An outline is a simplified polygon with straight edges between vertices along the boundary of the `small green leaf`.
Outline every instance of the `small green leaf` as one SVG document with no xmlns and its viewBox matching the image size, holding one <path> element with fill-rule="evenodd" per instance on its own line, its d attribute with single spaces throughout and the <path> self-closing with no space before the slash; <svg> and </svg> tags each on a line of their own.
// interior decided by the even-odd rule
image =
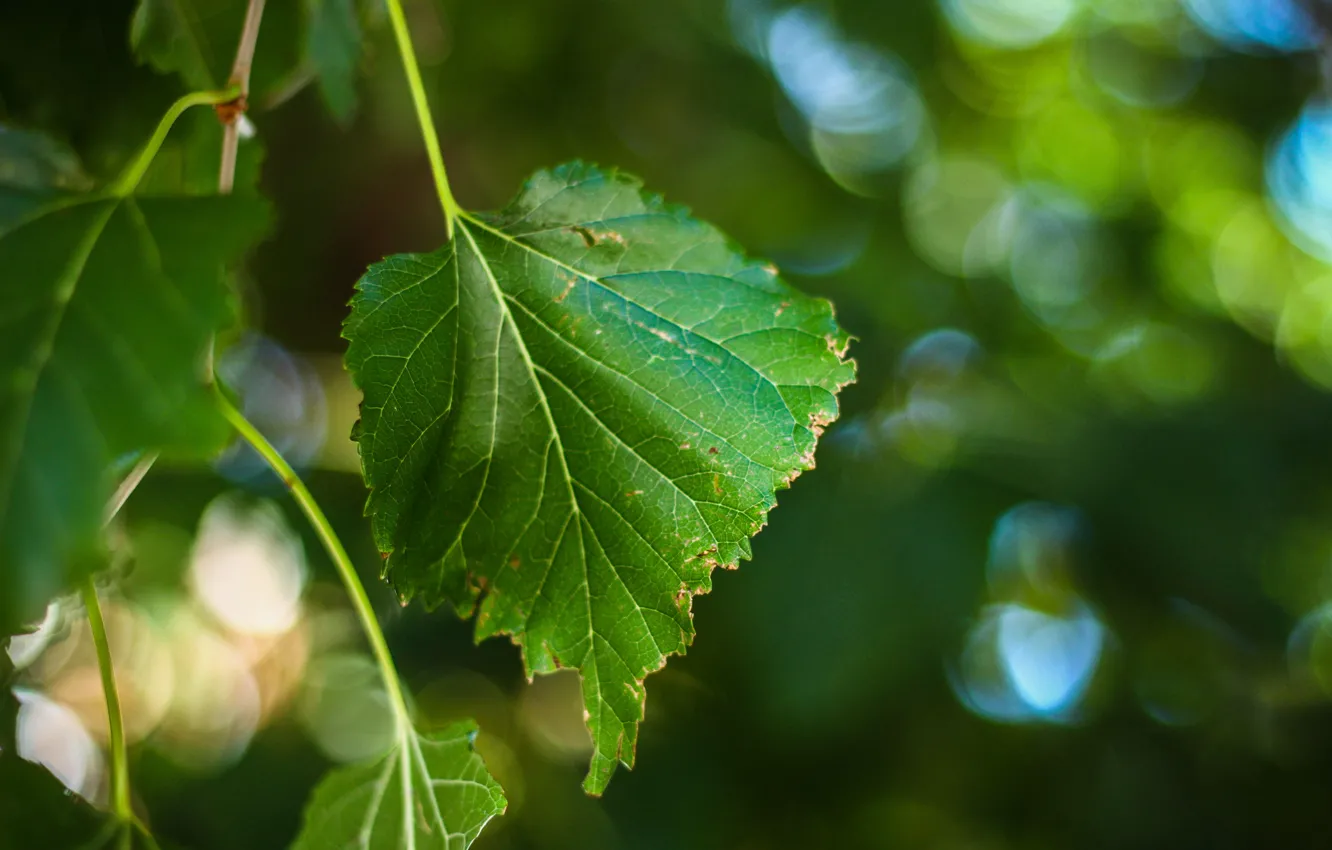
<svg viewBox="0 0 1332 850">
<path fill-rule="evenodd" d="M 327 850 L 331 848 L 356 848 L 360 850 L 466 850 L 489 820 L 505 810 L 507 802 L 498 783 L 490 775 L 472 745 L 478 727 L 472 721 L 458 722 L 439 732 L 422 736 L 411 730 L 388 754 L 373 762 L 334 770 L 319 784 L 306 810 L 304 824 L 292 850 Z"/>
<path fill-rule="evenodd" d="M 48 201 L 63 194 L 88 190 L 92 185 L 72 150 L 43 134 L 0 125 L 0 231 L 5 230 Z"/>
<path fill-rule="evenodd" d="M 228 431 L 200 377 L 201 361 L 208 340 L 232 315 L 223 270 L 254 242 L 266 227 L 266 206 L 258 200 L 241 198 L 135 198 L 91 197 L 50 207 L 0 236 L 0 267 L 11 276 L 0 290 L 0 634 L 9 634 L 38 616 L 47 602 L 90 569 L 99 554 L 102 513 L 112 486 L 105 473 L 112 460 L 125 453 L 155 448 L 178 456 L 204 456 L 218 448 Z"/>
<path fill-rule="evenodd" d="M 306 15 L 305 60 L 318 77 L 321 94 L 330 111 L 339 122 L 346 123 L 353 115 L 356 105 L 355 83 L 362 44 L 362 36 L 352 0 L 305 0 Z"/>
<path fill-rule="evenodd" d="M 508 633 L 521 645 L 529 673 L 577 667 L 595 749 L 585 788 L 602 792 L 619 760 L 631 767 L 645 696 L 643 679 L 692 640 L 691 596 L 709 590 L 714 567 L 735 567 L 776 502 L 775 493 L 812 465 L 817 437 L 838 416 L 836 393 L 854 377 L 854 365 L 843 359 L 848 340 L 825 301 L 804 296 L 778 279 L 773 268 L 747 259 L 714 228 L 644 192 L 635 179 L 576 163 L 536 175 L 508 208 L 494 217 L 459 219 L 454 240 L 435 254 L 397 256 L 373 266 L 361 280 L 346 324 L 347 366 L 364 395 L 357 437 L 370 496 L 367 505 L 388 578 L 405 598 L 418 595 L 430 606 L 449 601 L 466 615 L 480 602 L 477 637 Z"/>
</svg>

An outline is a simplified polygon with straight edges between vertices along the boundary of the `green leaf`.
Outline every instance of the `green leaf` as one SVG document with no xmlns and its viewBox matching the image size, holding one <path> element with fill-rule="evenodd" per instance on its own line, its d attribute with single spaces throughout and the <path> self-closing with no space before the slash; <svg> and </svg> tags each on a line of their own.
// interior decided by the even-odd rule
<svg viewBox="0 0 1332 850">
<path fill-rule="evenodd" d="M 478 727 L 472 721 L 458 722 L 437 733 L 420 735 L 411 729 L 388 754 L 373 762 L 332 771 L 316 789 L 306 811 L 304 824 L 292 850 L 326 850 L 330 848 L 357 848 L 361 850 L 399 850 L 406 847 L 421 850 L 463 850 L 471 844 L 489 820 L 505 810 L 507 802 L 498 783 L 490 776 L 472 744 Z"/>
<path fill-rule="evenodd" d="M 91 181 L 83 171 L 76 155 L 68 148 L 43 134 L 0 125 L 0 231 L 5 230 L 48 201 L 63 194 L 91 189 Z"/>
<path fill-rule="evenodd" d="M 0 290 L 0 634 L 13 633 L 23 623 L 37 618 L 47 601 L 88 571 L 100 553 L 100 518 L 112 485 L 105 473 L 113 458 L 131 452 L 155 448 L 174 455 L 204 456 L 218 448 L 228 432 L 199 373 L 209 337 L 226 324 L 232 313 L 223 272 L 264 230 L 268 214 L 262 201 L 242 198 L 133 198 L 91 197 L 47 209 L 0 236 L 0 266 L 12 276 Z"/>
<path fill-rule="evenodd" d="M 775 493 L 812 465 L 817 437 L 837 417 L 836 393 L 854 377 L 854 365 L 842 358 L 848 341 L 825 301 L 804 296 L 778 279 L 773 268 L 747 259 L 714 228 L 642 191 L 637 180 L 577 163 L 535 175 L 512 205 L 494 217 L 459 219 L 454 240 L 435 254 L 396 256 L 372 267 L 360 281 L 345 328 L 348 367 L 365 396 L 356 435 L 370 494 L 367 506 L 388 577 L 405 599 L 416 595 L 432 606 L 447 600 L 465 615 L 480 601 L 477 637 L 511 633 L 522 648 L 529 673 L 578 667 L 595 750 L 585 788 L 600 794 L 619 760 L 630 767 L 644 706 L 643 678 L 691 643 L 691 596 L 709 590 L 712 569 L 736 566 L 776 502 Z"/>
<path fill-rule="evenodd" d="M 362 36 L 352 0 L 305 0 L 306 16 L 305 59 L 318 78 L 321 94 L 330 111 L 339 122 L 346 123 L 353 115 L 356 105 L 355 83 L 362 44 Z"/>
<path fill-rule="evenodd" d="M 229 4 L 220 0 L 205 0 L 201 7 L 198 0 L 139 0 L 131 21 L 130 42 L 136 56 L 159 72 L 179 74 L 187 87 L 193 90 L 213 89 L 228 59 L 224 45 L 213 40 L 210 19 Z"/>
<path fill-rule="evenodd" d="M 265 8 L 251 72 L 250 109 L 258 110 L 282 101 L 312 82 L 318 82 L 322 97 L 337 121 L 349 121 L 356 107 L 355 85 L 362 48 L 362 32 L 353 0 L 303 0 L 297 3 L 268 3 Z M 178 75 L 188 90 L 213 89 L 226 82 L 246 12 L 245 0 L 139 0 L 130 27 L 130 44 L 137 58 L 161 73 Z"/>
</svg>

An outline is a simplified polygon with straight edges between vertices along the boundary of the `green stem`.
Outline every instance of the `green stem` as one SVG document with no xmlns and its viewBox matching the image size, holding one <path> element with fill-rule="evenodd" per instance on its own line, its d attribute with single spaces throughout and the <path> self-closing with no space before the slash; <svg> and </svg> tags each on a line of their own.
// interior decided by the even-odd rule
<svg viewBox="0 0 1332 850">
<path fill-rule="evenodd" d="M 437 192 L 445 217 L 447 239 L 452 239 L 454 228 L 454 220 L 461 210 L 451 192 L 448 182 L 438 139 L 431 115 L 425 91 L 400 0 L 385 0 L 388 10 L 400 55 L 401 55 L 422 135 L 427 151 Z"/>
<path fill-rule="evenodd" d="M 116 196 L 123 197 L 130 195 L 136 188 L 175 122 L 189 108 L 202 105 L 216 105 L 233 100 L 239 95 L 240 89 L 235 85 L 224 90 L 193 92 L 182 97 L 173 103 L 160 121 L 153 135 L 139 155 L 112 186 L 112 191 Z"/>
<path fill-rule="evenodd" d="M 161 850 L 160 846 L 145 825 L 136 819 L 133 824 L 133 830 L 137 831 L 143 842 L 146 846 L 147 850 Z"/>
<path fill-rule="evenodd" d="M 90 576 L 81 588 L 95 648 L 108 715 L 110 752 L 112 764 L 111 787 L 112 808 L 117 820 L 124 824 L 131 823 L 134 818 L 131 803 L 127 753 L 121 709 L 105 624 L 102 615 L 94 581 Z"/>
<path fill-rule="evenodd" d="M 365 590 L 345 549 L 317 502 L 296 473 L 280 454 L 230 400 L 215 382 L 217 401 L 222 414 L 244 440 L 254 448 L 286 486 L 316 532 L 339 573 L 374 654 L 397 721 L 399 736 L 405 735 L 411 727 L 410 717 L 401 684 L 384 636 Z"/>
</svg>

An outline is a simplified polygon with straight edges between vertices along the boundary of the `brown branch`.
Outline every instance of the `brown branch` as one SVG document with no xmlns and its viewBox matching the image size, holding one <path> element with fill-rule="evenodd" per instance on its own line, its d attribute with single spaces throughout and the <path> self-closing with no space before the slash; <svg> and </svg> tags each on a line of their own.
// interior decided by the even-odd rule
<svg viewBox="0 0 1332 850">
<path fill-rule="evenodd" d="M 248 102 L 251 68 L 264 8 L 265 0 L 249 0 L 245 18 L 228 84 L 240 87 L 240 92 L 236 100 L 217 106 L 217 114 L 223 126 L 223 139 L 218 186 L 219 194 L 229 194 L 234 186 L 237 151 L 239 140 L 239 121 L 247 108 Z"/>
</svg>

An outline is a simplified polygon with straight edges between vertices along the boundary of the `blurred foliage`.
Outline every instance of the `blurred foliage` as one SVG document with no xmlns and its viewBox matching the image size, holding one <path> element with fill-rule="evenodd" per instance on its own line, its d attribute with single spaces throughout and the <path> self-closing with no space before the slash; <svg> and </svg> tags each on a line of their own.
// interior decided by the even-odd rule
<svg viewBox="0 0 1332 850">
<path fill-rule="evenodd" d="M 1317 49 L 1325 6 L 1282 0 L 858 0 L 793 5 L 755 0 L 591 0 L 573 7 L 522 0 L 417 0 L 407 5 L 457 196 L 468 209 L 497 209 L 534 168 L 577 157 L 619 165 L 778 264 L 801 289 L 834 299 L 861 373 L 818 459 L 755 541 L 755 559 L 696 602 L 699 642 L 652 680 L 636 767 L 596 801 L 577 788 L 588 747 L 572 684 L 558 677 L 525 684 L 515 648 L 495 640 L 472 648 L 469 625 L 380 598 L 395 656 L 431 724 L 475 715 L 480 747 L 512 803 L 476 845 L 492 848 L 1099 847 L 1326 847 L 1332 835 L 1332 451 L 1326 429 L 1332 418 L 1332 135 Z M 238 451 L 210 469 L 155 471 L 126 508 L 125 645 L 140 647 L 144 669 L 174 669 L 171 706 L 157 706 L 146 675 L 134 754 L 138 790 L 160 836 L 192 848 L 283 847 L 295 836 L 303 803 L 326 766 L 376 747 L 347 733 L 376 728 L 373 698 L 354 717 L 326 718 L 312 687 L 361 651 L 330 567 L 278 488 Z M 436 249 L 443 226 L 394 50 L 365 3 L 355 118 L 340 128 L 303 64 L 300 18 L 272 2 L 257 54 L 268 64 L 251 117 L 265 152 L 258 187 L 276 206 L 277 227 L 240 282 L 247 324 L 270 340 L 234 367 L 252 377 L 246 404 L 304 468 L 368 581 L 379 571 L 347 433 L 357 400 L 336 360 L 352 282 L 384 254 Z M 0 18 L 0 123 L 53 136 L 99 182 L 116 174 L 182 84 L 134 60 L 129 0 L 6 4 Z M 256 589 L 236 603 L 206 595 L 197 532 L 212 500 L 238 488 L 274 498 L 287 519 L 261 522 L 264 553 L 299 551 L 298 613 L 255 638 Z M 67 623 L 19 677 L 72 709 L 98 737 L 78 627 Z M 209 691 L 185 674 L 205 661 L 229 672 Z M 223 27 L 238 28 L 243 2 L 214 2 Z M 237 704 L 249 706 L 220 725 L 208 706 Z"/>
</svg>

